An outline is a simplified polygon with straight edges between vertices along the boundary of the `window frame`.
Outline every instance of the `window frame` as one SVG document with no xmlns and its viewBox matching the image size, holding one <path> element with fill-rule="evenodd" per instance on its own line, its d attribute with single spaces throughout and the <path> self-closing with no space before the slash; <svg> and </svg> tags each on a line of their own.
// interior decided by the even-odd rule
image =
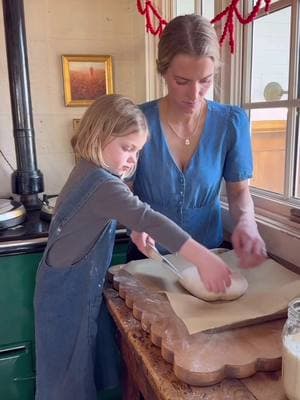
<svg viewBox="0 0 300 400">
<path fill-rule="evenodd" d="M 250 189 L 254 204 L 256 221 L 260 232 L 266 243 L 269 253 L 300 268 L 300 254 L 298 250 L 300 245 L 300 227 L 298 222 L 291 221 L 291 208 L 300 208 L 300 199 L 291 199 L 286 195 L 291 193 L 291 185 L 284 189 L 285 196 L 252 187 Z M 225 43 L 222 49 L 226 81 L 225 91 L 222 91 L 220 101 L 240 105 L 247 110 L 251 109 L 252 103 L 243 100 L 243 93 L 247 92 L 250 97 L 250 56 L 252 44 L 251 36 L 252 24 L 243 26 L 237 22 L 235 31 L 236 49 L 234 56 L 230 56 Z M 300 2 L 296 0 L 274 0 L 270 8 L 270 12 L 278 10 L 288 5 L 292 5 L 291 20 L 291 48 L 290 52 L 295 51 L 294 55 L 290 55 L 289 78 L 289 100 L 277 102 L 267 102 L 255 103 L 258 108 L 279 107 L 300 107 L 299 99 L 295 101 L 291 100 L 292 93 L 295 99 L 295 91 L 296 85 L 292 82 L 297 82 L 297 68 L 296 61 L 299 57 L 299 24 L 298 26 Z M 229 240 L 234 227 L 230 217 L 226 193 L 222 197 L 222 209 L 225 233 L 225 237 Z M 292 121 L 296 121 L 295 114 L 288 113 L 287 132 L 287 155 L 291 150 L 291 141 L 295 139 L 296 127 Z M 247 15 L 252 8 L 252 1 L 244 0 L 241 4 L 241 12 Z M 292 159 L 286 156 L 286 163 L 288 167 L 284 174 L 290 173 L 296 152 L 294 147 Z M 263 9 L 258 13 L 258 18 L 266 14 Z M 248 81 L 242 78 L 248 73 Z M 297 139 L 300 143 L 300 129 Z M 227 6 L 230 0 L 226 0 Z M 293 73 L 293 80 L 290 79 Z M 298 174 L 300 167 L 298 164 Z"/>
<path fill-rule="evenodd" d="M 248 112 L 253 109 L 272 108 L 287 108 L 287 122 L 285 174 L 284 193 L 282 194 L 273 193 L 259 188 L 251 187 L 251 192 L 257 213 L 264 215 L 270 215 L 270 211 L 273 212 L 272 219 L 281 221 L 284 217 L 287 224 L 293 226 L 294 224 L 289 222 L 290 212 L 290 208 L 300 208 L 300 199 L 293 197 L 293 187 L 294 183 L 292 177 L 297 155 L 296 128 L 297 113 L 300 107 L 300 98 L 297 99 L 298 84 L 298 71 L 297 60 L 299 60 L 299 11 L 300 5 L 299 1 L 291 0 L 279 0 L 272 3 L 268 14 L 262 8 L 257 16 L 257 19 L 287 7 L 291 6 L 290 56 L 288 98 L 287 100 L 272 101 L 252 102 L 250 100 L 251 52 L 252 44 L 252 33 L 253 25 L 251 24 L 244 26 L 242 31 L 241 40 L 237 40 L 242 56 L 242 72 L 240 75 L 242 84 L 240 90 L 240 104 Z M 244 3 L 246 15 L 252 7 L 251 1 L 245 0 Z M 299 163 L 297 164 L 296 177 L 299 172 Z M 234 81 L 232 75 L 230 80 Z"/>
</svg>

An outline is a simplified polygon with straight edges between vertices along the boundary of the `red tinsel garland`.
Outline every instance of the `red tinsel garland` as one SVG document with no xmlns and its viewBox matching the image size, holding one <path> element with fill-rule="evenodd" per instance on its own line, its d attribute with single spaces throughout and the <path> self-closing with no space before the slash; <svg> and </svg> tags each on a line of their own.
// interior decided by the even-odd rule
<svg viewBox="0 0 300 400">
<path fill-rule="evenodd" d="M 224 28 L 223 32 L 220 39 L 220 45 L 222 46 L 224 42 L 225 38 L 228 33 L 229 37 L 229 42 L 231 53 L 234 53 L 234 14 L 240 23 L 244 25 L 250 23 L 254 20 L 258 13 L 261 6 L 262 1 L 264 1 L 265 5 L 265 11 L 268 12 L 272 0 L 261 0 L 257 0 L 257 1 L 248 17 L 244 18 L 240 13 L 237 7 L 240 0 L 232 0 L 230 5 L 213 19 L 211 21 L 212 25 L 213 24 L 222 20 L 221 19 L 227 15 L 227 19 Z M 145 1 L 145 5 L 143 9 L 142 0 L 137 0 L 137 9 L 141 15 L 146 15 L 146 26 L 147 32 L 151 31 L 151 34 L 160 36 L 168 22 L 163 18 L 161 16 L 157 10 L 153 5 L 151 0 Z M 156 29 L 155 29 L 153 21 L 154 17 L 158 20 L 158 25 Z"/>
<path fill-rule="evenodd" d="M 229 42 L 231 53 L 234 53 L 234 14 L 235 14 L 239 22 L 244 25 L 249 23 L 253 21 L 257 15 L 261 6 L 262 1 L 266 2 L 265 3 L 265 11 L 268 13 L 270 6 L 272 0 L 257 0 L 256 4 L 254 5 L 253 9 L 246 19 L 243 17 L 237 7 L 240 0 L 232 0 L 231 4 L 224 10 L 215 17 L 211 22 L 213 24 L 220 21 L 224 17 L 227 15 L 227 18 L 222 35 L 220 39 L 220 45 L 224 44 L 223 43 L 228 32 L 229 36 Z"/>
<path fill-rule="evenodd" d="M 137 0 L 137 8 L 140 14 L 142 15 L 146 15 L 146 28 L 148 33 L 149 31 L 154 35 L 161 35 L 165 26 L 167 25 L 167 21 L 161 17 L 161 16 L 150 0 L 145 2 L 145 6 L 144 9 L 143 9 L 141 0 Z M 152 13 L 157 19 L 158 21 L 158 26 L 155 30 L 153 21 L 154 17 L 151 18 L 150 14 Z"/>
</svg>

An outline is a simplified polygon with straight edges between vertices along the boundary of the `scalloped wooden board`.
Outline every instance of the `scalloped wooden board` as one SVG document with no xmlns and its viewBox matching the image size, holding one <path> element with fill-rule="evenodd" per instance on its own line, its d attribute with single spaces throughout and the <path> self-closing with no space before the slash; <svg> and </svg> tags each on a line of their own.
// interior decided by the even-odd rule
<svg viewBox="0 0 300 400">
<path fill-rule="evenodd" d="M 190 334 L 201 332 L 213 332 L 246 326 L 286 317 L 288 303 L 294 298 L 300 296 L 300 276 L 271 259 L 266 260 L 261 267 L 241 271 L 248 282 L 248 289 L 244 295 L 234 301 L 227 301 L 207 302 L 191 295 L 179 284 L 177 276 L 162 267 L 161 263 L 148 259 L 124 263 L 124 269 L 138 279 L 146 287 L 166 294 L 175 313 L 185 324 Z M 238 270 L 238 259 L 233 251 L 228 251 L 220 255 L 231 267 L 233 271 Z M 171 254 L 166 256 L 176 267 L 181 272 L 189 265 L 178 255 Z"/>
<path fill-rule="evenodd" d="M 281 319 L 247 327 L 233 329 L 222 332 L 211 333 L 201 332 L 190 336 L 184 324 L 173 311 L 165 295 L 156 292 L 142 285 L 138 279 L 118 266 L 109 269 L 109 276 L 120 296 L 131 310 L 135 318 L 139 320 L 143 329 L 149 333 L 152 343 L 160 347 L 163 359 L 172 364 L 174 372 L 177 378 L 191 385 L 202 386 L 212 385 L 220 382 L 226 378 L 246 378 L 260 371 L 274 371 L 281 368 L 281 333 L 285 320 Z"/>
</svg>

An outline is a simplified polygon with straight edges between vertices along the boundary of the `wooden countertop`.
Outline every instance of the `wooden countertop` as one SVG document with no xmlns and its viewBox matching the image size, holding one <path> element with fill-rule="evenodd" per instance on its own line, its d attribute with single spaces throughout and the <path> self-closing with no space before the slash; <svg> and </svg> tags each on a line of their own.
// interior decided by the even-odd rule
<svg viewBox="0 0 300 400">
<path fill-rule="evenodd" d="M 140 322 L 133 317 L 132 312 L 118 295 L 117 291 L 109 288 L 105 290 L 105 295 L 110 312 L 120 332 L 120 347 L 127 368 L 125 372 L 124 400 L 139 400 L 141 394 L 145 400 L 267 400 L 287 400 L 283 390 L 280 371 L 264 373 L 260 372 L 251 377 L 243 379 L 226 379 L 220 383 L 212 386 L 202 387 L 191 386 L 178 380 L 172 370 L 172 365 L 163 360 L 159 348 L 150 342 L 149 334 L 142 329 Z"/>
</svg>

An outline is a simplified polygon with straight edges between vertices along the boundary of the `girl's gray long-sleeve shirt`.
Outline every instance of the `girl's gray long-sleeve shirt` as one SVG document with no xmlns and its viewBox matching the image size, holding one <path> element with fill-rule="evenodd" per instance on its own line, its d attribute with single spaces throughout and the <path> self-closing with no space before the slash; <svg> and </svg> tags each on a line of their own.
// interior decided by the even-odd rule
<svg viewBox="0 0 300 400">
<path fill-rule="evenodd" d="M 109 220 L 115 219 L 121 224 L 135 231 L 148 233 L 153 239 L 172 252 L 178 251 L 184 243 L 188 240 L 190 236 L 171 220 L 159 213 L 151 209 L 149 205 L 140 201 L 136 195 L 135 197 L 125 183 L 120 179 L 112 175 L 112 179 L 100 185 L 98 189 L 68 222 L 64 225 L 60 235 L 60 239 L 54 243 L 48 253 L 47 260 L 48 264 L 57 267 L 62 267 L 69 266 L 75 263 L 85 255 L 93 245 L 106 225 Z M 94 164 L 85 160 L 81 160 L 74 168 L 57 201 L 56 207 L 65 200 L 69 191 L 94 169 L 98 167 Z"/>
</svg>

